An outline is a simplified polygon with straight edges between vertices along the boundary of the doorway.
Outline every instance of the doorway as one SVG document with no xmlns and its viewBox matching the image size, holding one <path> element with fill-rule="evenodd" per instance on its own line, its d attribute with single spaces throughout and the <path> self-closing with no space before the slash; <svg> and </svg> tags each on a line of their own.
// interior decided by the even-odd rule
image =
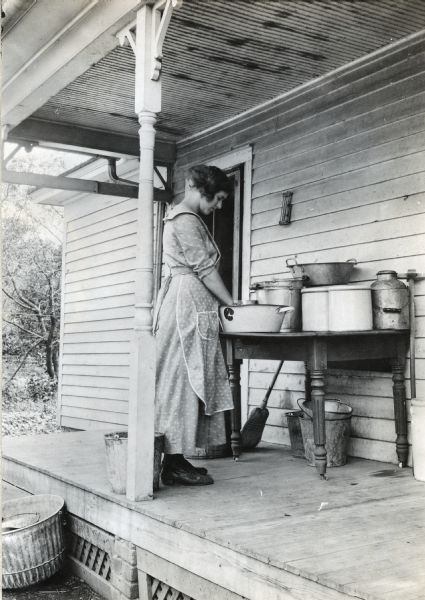
<svg viewBox="0 0 425 600">
<path fill-rule="evenodd" d="M 222 255 L 219 268 L 219 272 L 227 288 L 231 293 L 234 300 L 240 299 L 242 291 L 242 234 L 243 212 L 243 165 L 225 171 L 228 176 L 233 182 L 233 192 L 231 196 L 224 201 L 221 209 L 213 212 L 206 220 L 208 228 L 219 248 Z"/>
</svg>

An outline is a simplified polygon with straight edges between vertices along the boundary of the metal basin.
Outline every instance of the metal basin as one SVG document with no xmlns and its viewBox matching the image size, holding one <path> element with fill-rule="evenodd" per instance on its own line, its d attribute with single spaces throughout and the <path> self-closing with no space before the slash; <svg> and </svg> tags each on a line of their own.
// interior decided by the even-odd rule
<svg viewBox="0 0 425 600">
<path fill-rule="evenodd" d="M 249 305 L 223 306 L 220 307 L 220 318 L 224 333 L 268 333 L 279 332 L 286 315 L 295 309 L 290 306 L 282 306 L 259 304 L 247 304 Z"/>
<path fill-rule="evenodd" d="M 53 495 L 34 495 L 7 501 L 3 504 L 2 557 L 2 588 L 7 589 L 20 588 L 29 586 L 52 576 L 64 565 L 65 549 L 62 514 L 64 506 L 63 498 Z"/>
<path fill-rule="evenodd" d="M 311 263 L 298 263 L 293 259 L 287 259 L 286 263 L 296 277 L 305 276 L 305 286 L 317 286 L 342 285 L 349 282 L 353 269 L 357 263 L 356 259 L 350 259 L 345 262 Z"/>
</svg>

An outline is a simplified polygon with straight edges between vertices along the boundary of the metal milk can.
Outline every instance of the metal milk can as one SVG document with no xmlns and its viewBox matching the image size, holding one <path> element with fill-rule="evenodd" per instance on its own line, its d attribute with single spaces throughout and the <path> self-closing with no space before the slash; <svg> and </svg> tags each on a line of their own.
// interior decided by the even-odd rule
<svg viewBox="0 0 425 600">
<path fill-rule="evenodd" d="M 390 270 L 384 270 L 377 273 L 377 280 L 371 285 L 372 295 L 373 317 L 373 324 L 375 329 L 409 329 L 409 295 L 408 288 L 397 277 L 397 272 Z"/>
</svg>

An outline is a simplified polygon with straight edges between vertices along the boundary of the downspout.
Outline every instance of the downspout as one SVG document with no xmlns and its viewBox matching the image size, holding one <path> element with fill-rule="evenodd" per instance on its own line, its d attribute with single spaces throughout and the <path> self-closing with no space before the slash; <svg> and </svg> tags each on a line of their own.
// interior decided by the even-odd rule
<svg viewBox="0 0 425 600">
<path fill-rule="evenodd" d="M 117 159 L 116 157 L 107 157 L 108 163 L 108 174 L 111 181 L 119 183 L 123 183 L 135 186 L 138 186 L 138 182 L 133 181 L 122 178 L 119 177 L 117 173 L 116 167 Z"/>
</svg>

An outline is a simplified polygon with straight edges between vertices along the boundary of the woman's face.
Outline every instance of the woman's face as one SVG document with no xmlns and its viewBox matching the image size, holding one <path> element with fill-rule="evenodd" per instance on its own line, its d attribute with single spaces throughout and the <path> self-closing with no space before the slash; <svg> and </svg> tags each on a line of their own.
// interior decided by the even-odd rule
<svg viewBox="0 0 425 600">
<path fill-rule="evenodd" d="M 217 209 L 221 209 L 223 201 L 227 199 L 228 195 L 226 191 L 218 191 L 212 200 L 208 200 L 202 193 L 200 196 L 199 212 L 204 216 L 207 216 L 214 212 Z"/>
</svg>

